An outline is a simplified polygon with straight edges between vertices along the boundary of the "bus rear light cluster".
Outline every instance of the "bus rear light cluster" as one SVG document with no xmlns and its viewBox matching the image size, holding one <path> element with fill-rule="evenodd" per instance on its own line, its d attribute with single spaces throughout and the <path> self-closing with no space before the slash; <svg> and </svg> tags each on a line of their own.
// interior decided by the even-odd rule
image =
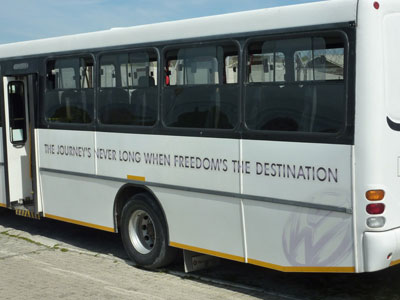
<svg viewBox="0 0 400 300">
<path fill-rule="evenodd" d="M 367 200 L 373 202 L 366 205 L 366 212 L 370 215 L 379 215 L 384 213 L 385 209 L 385 204 L 380 202 L 376 203 L 376 201 L 380 201 L 384 199 L 385 195 L 385 194 L 384 190 L 370 190 L 366 192 L 365 196 Z M 384 226 L 386 221 L 385 217 L 379 216 L 381 217 L 369 217 L 367 220 L 367 226 L 371 228 L 380 228 Z"/>
</svg>

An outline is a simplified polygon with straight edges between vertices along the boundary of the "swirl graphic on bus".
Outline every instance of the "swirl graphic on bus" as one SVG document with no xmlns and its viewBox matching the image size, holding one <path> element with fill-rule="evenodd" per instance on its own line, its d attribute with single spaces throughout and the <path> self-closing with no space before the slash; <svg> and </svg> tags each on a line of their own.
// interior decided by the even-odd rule
<svg viewBox="0 0 400 300">
<path fill-rule="evenodd" d="M 291 265 L 296 266 L 337 266 L 347 259 L 348 260 L 352 252 L 353 245 L 351 216 L 329 211 L 310 209 L 300 212 L 292 213 L 289 218 L 284 228 L 282 240 L 282 244 L 285 256 Z"/>
</svg>

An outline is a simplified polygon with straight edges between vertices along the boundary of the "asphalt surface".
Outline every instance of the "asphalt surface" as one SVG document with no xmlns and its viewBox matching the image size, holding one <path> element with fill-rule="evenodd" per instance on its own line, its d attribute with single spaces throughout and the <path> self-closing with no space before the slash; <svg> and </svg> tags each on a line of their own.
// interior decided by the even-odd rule
<svg viewBox="0 0 400 300">
<path fill-rule="evenodd" d="M 324 274 L 284 273 L 244 264 L 223 260 L 220 266 L 210 269 L 187 274 L 183 273 L 183 264 L 180 260 L 166 269 L 154 272 L 133 267 L 125 254 L 119 235 L 47 219 L 35 220 L 13 215 L 12 211 L 0 208 L 0 299 L 111 299 L 289 299 L 400 299 L 400 267 L 394 267 L 380 272 L 361 274 Z"/>
</svg>

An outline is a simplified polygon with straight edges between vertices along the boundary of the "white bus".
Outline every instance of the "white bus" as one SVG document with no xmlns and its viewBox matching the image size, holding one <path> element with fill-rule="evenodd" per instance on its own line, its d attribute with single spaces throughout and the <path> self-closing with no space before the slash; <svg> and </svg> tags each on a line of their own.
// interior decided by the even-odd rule
<svg viewBox="0 0 400 300">
<path fill-rule="evenodd" d="M 2 123 L 0 155 L 0 205 L 25 216 L 50 218 L 121 234 L 127 253 L 136 264 L 148 268 L 158 268 L 171 262 L 179 249 L 290 272 L 371 272 L 400 263 L 400 67 L 400 2 L 395 0 L 332 0 L 320 2 L 237 13 L 10 44 L 0 46 L 0 60 Z"/>
</svg>

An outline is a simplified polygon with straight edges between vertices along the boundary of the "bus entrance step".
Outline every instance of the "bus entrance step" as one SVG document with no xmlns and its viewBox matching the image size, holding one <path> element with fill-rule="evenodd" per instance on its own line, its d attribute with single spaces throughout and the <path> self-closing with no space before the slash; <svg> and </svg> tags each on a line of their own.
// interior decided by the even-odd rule
<svg viewBox="0 0 400 300">
<path fill-rule="evenodd" d="M 40 220 L 40 214 L 37 214 L 32 211 L 29 209 L 25 207 L 21 207 L 23 208 L 15 208 L 15 213 L 16 215 L 25 217 L 29 218 L 36 219 Z"/>
</svg>

